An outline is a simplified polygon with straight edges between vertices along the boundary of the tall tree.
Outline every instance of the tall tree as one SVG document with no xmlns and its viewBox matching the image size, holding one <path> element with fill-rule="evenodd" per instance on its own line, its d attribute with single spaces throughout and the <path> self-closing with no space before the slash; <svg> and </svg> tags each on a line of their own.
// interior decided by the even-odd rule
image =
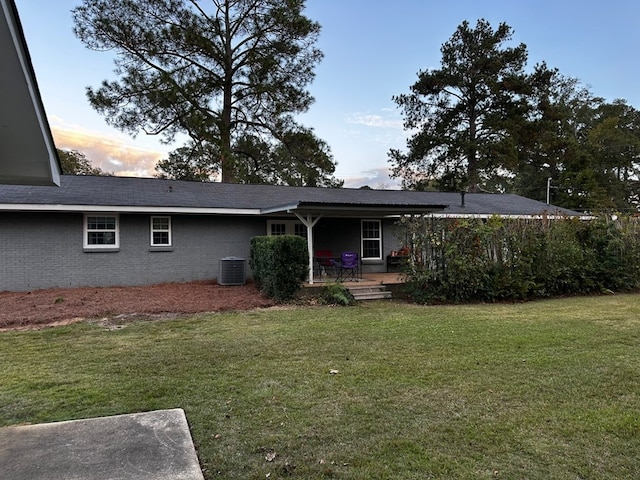
<svg viewBox="0 0 640 480">
<path fill-rule="evenodd" d="M 61 166 L 62 173 L 66 175 L 110 175 L 97 167 L 93 166 L 84 153 L 77 150 L 65 149 L 56 149 Z"/>
<path fill-rule="evenodd" d="M 85 0 L 73 13 L 76 34 L 89 49 L 114 51 L 118 81 L 104 81 L 98 89 L 88 88 L 87 93 L 92 106 L 107 117 L 107 122 L 134 135 L 140 132 L 160 135 L 170 144 L 179 132 L 191 137 L 187 148 L 197 153 L 199 163 L 207 158 L 207 169 L 221 172 L 223 182 L 235 182 L 239 174 L 234 144 L 248 135 L 277 142 L 299 129 L 293 117 L 308 109 L 313 100 L 306 87 L 314 77 L 314 67 L 322 58 L 322 52 L 314 47 L 321 27 L 303 15 L 304 0 L 93 0 Z M 177 152 L 175 159 L 184 159 L 185 150 Z"/>
<path fill-rule="evenodd" d="M 600 104 L 595 113 L 595 119 L 586 139 L 586 144 L 590 151 L 596 165 L 601 187 L 606 193 L 609 208 L 619 210 L 638 209 L 640 198 L 640 112 L 621 99 L 617 99 L 610 103 Z"/>
<path fill-rule="evenodd" d="M 442 57 L 440 69 L 419 71 L 417 82 L 411 86 L 411 93 L 396 96 L 392 98 L 402 110 L 405 130 L 415 131 L 407 143 L 408 151 L 391 150 L 389 154 L 392 165 L 392 175 L 403 179 L 406 188 L 419 188 L 436 180 L 438 188 L 453 190 L 466 188 L 470 191 L 478 191 L 483 181 L 497 174 L 501 168 L 509 165 L 518 158 L 517 146 L 509 132 L 522 122 L 527 108 L 525 100 L 528 86 L 524 72 L 527 56 L 526 47 L 523 43 L 511 48 L 504 45 L 512 39 L 512 28 L 503 22 L 494 30 L 486 20 L 479 20 L 473 29 L 465 20 L 453 35 L 441 48 Z"/>
<path fill-rule="evenodd" d="M 585 162 L 587 153 L 583 147 L 585 135 L 591 121 L 593 108 L 602 100 L 593 96 L 589 90 L 581 85 L 577 79 L 561 75 L 557 69 L 549 69 L 545 64 L 536 66 L 534 73 L 529 77 L 531 89 L 530 108 L 526 123 L 518 133 L 516 140 L 519 146 L 519 161 L 512 171 L 512 183 L 509 190 L 538 200 L 545 200 L 548 184 L 554 184 L 555 201 L 559 201 L 560 191 L 556 188 L 561 184 L 567 184 L 569 173 L 567 166 Z"/>
<path fill-rule="evenodd" d="M 573 209 L 590 211 L 606 209 L 625 210 L 637 207 L 638 195 L 638 164 L 640 153 L 640 113 L 620 99 L 610 104 L 596 96 L 576 79 L 560 75 L 557 70 L 548 70 L 544 65 L 538 67 L 532 77 L 533 102 L 526 126 L 519 136 L 520 162 L 511 172 L 513 181 L 509 190 L 535 199 L 545 200 L 548 186 L 552 186 L 550 190 L 552 203 Z"/>
</svg>

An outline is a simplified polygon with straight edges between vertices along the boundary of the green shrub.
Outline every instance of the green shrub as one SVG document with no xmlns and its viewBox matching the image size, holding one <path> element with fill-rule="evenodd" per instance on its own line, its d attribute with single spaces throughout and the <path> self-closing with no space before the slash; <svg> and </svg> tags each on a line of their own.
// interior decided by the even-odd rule
<svg viewBox="0 0 640 480">
<path fill-rule="evenodd" d="M 414 217 L 401 220 L 402 238 L 412 238 L 411 254 L 406 272 L 406 293 L 416 302 L 457 303 L 475 301 L 517 300 L 605 291 L 628 291 L 640 288 L 640 226 L 635 218 L 602 218 L 585 221 L 574 219 L 506 219 L 495 217 L 487 220 L 475 219 L 443 219 Z"/>
<path fill-rule="evenodd" d="M 341 305 L 346 306 L 351 305 L 356 301 L 350 292 L 343 284 L 335 283 L 331 283 L 323 286 L 321 294 L 321 299 L 325 304 L 332 305 Z"/>
<path fill-rule="evenodd" d="M 270 254 L 270 249 L 268 245 L 268 237 L 264 236 L 252 238 L 250 244 L 250 254 L 249 263 L 255 283 L 260 287 L 261 287 L 263 279 L 263 274 L 268 271 L 268 265 L 271 260 L 267 258 Z"/>
<path fill-rule="evenodd" d="M 283 301 L 291 299 L 300 288 L 308 273 L 308 264 L 309 260 L 307 246 L 305 239 L 299 236 L 291 235 L 282 235 L 278 236 L 267 236 L 255 237 L 251 239 L 250 266 L 253 273 L 253 277 L 260 289 L 268 296 L 277 301 Z"/>
</svg>

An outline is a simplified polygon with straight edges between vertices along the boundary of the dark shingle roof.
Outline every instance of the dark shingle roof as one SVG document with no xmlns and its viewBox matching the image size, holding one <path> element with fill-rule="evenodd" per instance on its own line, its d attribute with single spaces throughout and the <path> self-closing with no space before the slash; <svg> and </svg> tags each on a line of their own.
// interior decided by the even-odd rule
<svg viewBox="0 0 640 480">
<path fill-rule="evenodd" d="M 463 208 L 460 193 L 416 192 L 396 190 L 340 189 L 262 185 L 250 185 L 190 182 L 142 178 L 87 176 L 62 176 L 60 187 L 0 185 L 0 209 L 43 210 L 68 210 L 74 206 L 81 211 L 83 207 L 138 211 L 145 209 L 160 211 L 182 211 L 227 210 L 231 213 L 247 209 L 247 213 L 276 212 L 287 207 L 296 207 L 300 209 L 329 207 L 346 210 L 352 209 L 393 207 L 399 210 L 435 210 L 454 215 L 539 215 L 544 213 L 566 215 L 581 215 L 576 212 L 552 206 L 516 195 L 498 194 L 466 194 Z"/>
</svg>

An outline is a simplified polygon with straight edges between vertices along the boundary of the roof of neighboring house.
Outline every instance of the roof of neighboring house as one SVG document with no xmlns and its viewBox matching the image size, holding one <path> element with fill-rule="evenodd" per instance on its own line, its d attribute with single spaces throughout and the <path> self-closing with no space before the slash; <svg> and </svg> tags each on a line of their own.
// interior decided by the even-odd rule
<svg viewBox="0 0 640 480">
<path fill-rule="evenodd" d="M 502 194 L 465 194 L 463 207 L 461 193 L 423 192 L 336 188 L 323 188 L 191 182 L 143 178 L 104 176 L 72 176 L 62 175 L 60 187 L 7 185 L 0 185 L 0 210 L 29 211 L 76 211 L 233 214 L 256 215 L 274 215 L 296 212 L 302 214 L 338 216 L 392 215 L 435 212 L 439 214 L 457 216 L 536 216 L 545 214 L 568 216 L 578 216 L 582 214 L 516 195 Z"/>
<path fill-rule="evenodd" d="M 60 168 L 58 158 L 36 81 L 36 79 L 15 4 L 13 0 L 0 0 L 0 56 L 2 63 L 0 70 L 0 144 L 0 183 L 13 184 L 54 185 L 59 184 Z"/>
</svg>

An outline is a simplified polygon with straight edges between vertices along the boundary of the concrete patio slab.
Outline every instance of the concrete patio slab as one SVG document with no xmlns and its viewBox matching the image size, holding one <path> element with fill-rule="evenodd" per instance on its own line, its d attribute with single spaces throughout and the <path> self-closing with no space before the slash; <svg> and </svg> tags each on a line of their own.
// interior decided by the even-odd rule
<svg viewBox="0 0 640 480">
<path fill-rule="evenodd" d="M 0 428 L 0 475 L 1 479 L 23 480 L 204 480 L 195 451 L 183 409 L 170 409 L 150 412 L 54 423 Z"/>
</svg>

